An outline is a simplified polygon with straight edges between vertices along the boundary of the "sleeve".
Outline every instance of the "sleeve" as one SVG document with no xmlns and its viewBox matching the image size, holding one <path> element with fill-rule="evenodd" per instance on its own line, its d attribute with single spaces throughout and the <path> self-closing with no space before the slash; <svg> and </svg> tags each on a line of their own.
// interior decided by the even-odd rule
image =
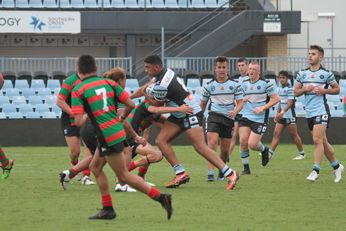
<svg viewBox="0 0 346 231">
<path fill-rule="evenodd" d="M 294 100 L 295 99 L 294 92 L 293 88 L 291 87 L 289 87 L 287 91 L 287 99 L 290 100 Z"/>
<path fill-rule="evenodd" d="M 75 87 L 72 93 L 72 99 L 71 103 L 72 113 L 75 114 L 84 114 L 85 110 L 84 112 L 83 102 L 76 88 Z"/>
<path fill-rule="evenodd" d="M 114 88 L 117 99 L 118 98 L 121 103 L 125 103 L 125 101 L 129 98 L 129 94 L 120 86 L 115 82 L 114 83 Z"/>
<path fill-rule="evenodd" d="M 68 78 L 62 83 L 61 88 L 59 92 L 58 97 L 64 100 L 66 100 L 70 95 L 72 91 L 72 84 L 73 84 L 71 80 L 71 78 Z"/>
<path fill-rule="evenodd" d="M 235 88 L 235 93 L 234 91 L 235 99 L 236 100 L 244 99 L 243 98 L 243 91 L 240 84 L 238 83 L 236 83 Z"/>
<path fill-rule="evenodd" d="M 302 73 L 300 70 L 297 74 L 296 79 L 296 81 L 302 84 L 302 78 L 301 80 Z"/>
<path fill-rule="evenodd" d="M 326 80 L 326 83 L 329 85 L 333 85 L 331 84 L 337 83 L 337 82 L 333 73 L 332 72 L 328 72 L 327 74 L 328 76 Z"/>
<path fill-rule="evenodd" d="M 269 81 L 267 82 L 266 80 L 266 93 L 270 96 L 275 95 L 273 94 L 277 93 L 277 91 L 273 83 Z"/>
<path fill-rule="evenodd" d="M 210 86 L 211 85 L 207 84 L 203 86 L 202 91 L 201 97 L 201 101 L 208 101 L 210 97 Z"/>
</svg>

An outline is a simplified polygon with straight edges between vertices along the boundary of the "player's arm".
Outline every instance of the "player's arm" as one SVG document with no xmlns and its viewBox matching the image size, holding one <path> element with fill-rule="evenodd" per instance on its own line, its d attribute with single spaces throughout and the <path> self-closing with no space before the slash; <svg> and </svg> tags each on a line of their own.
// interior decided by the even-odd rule
<svg viewBox="0 0 346 231">
<path fill-rule="evenodd" d="M 76 126 L 80 127 L 86 122 L 87 118 L 87 117 L 85 114 L 83 103 L 76 90 L 72 92 L 71 107 L 71 113 L 74 117 Z"/>
<path fill-rule="evenodd" d="M 334 95 L 338 95 L 340 92 L 340 88 L 338 84 L 336 83 L 338 82 L 335 82 L 331 84 L 330 85 L 331 88 L 327 88 L 327 89 L 321 87 L 315 88 L 314 91 L 317 95 L 323 95 L 327 94 Z"/>
<path fill-rule="evenodd" d="M 70 115 L 72 115 L 72 110 L 70 106 L 66 103 L 66 101 L 59 96 L 57 98 L 56 105 L 61 108 L 61 110 Z"/>
<path fill-rule="evenodd" d="M 155 114 L 159 114 L 170 113 L 179 112 L 187 114 L 192 114 L 193 112 L 193 108 L 187 105 L 188 104 L 184 104 L 179 107 L 168 107 L 164 106 L 160 107 L 150 105 L 148 108 L 148 111 Z"/>
<path fill-rule="evenodd" d="M 294 89 L 294 93 L 296 97 L 298 97 L 308 92 L 310 92 L 314 90 L 314 86 L 310 85 L 304 86 L 299 82 L 298 81 L 295 85 Z"/>
<path fill-rule="evenodd" d="M 203 112 L 204 112 L 207 106 L 208 101 L 202 100 L 200 102 L 200 107 Z"/>
<path fill-rule="evenodd" d="M 275 94 L 270 95 L 270 99 L 268 103 L 262 106 L 258 107 L 255 108 L 254 111 L 257 115 L 258 114 L 264 111 L 269 109 L 279 102 L 279 97 L 277 93 L 273 93 Z"/>
<path fill-rule="evenodd" d="M 67 78 L 63 83 L 60 90 L 57 98 L 56 105 L 61 108 L 61 110 L 70 115 L 72 115 L 72 111 L 70 106 L 67 104 L 66 100 L 72 93 L 72 84 L 69 78 Z"/>
<path fill-rule="evenodd" d="M 233 111 L 229 112 L 228 116 L 232 118 L 236 118 L 234 117 L 242 110 L 244 102 L 242 97 L 241 99 L 237 99 L 235 102 L 235 106 L 236 105 Z"/>
<path fill-rule="evenodd" d="M 132 99 L 139 98 L 143 96 L 144 96 L 145 88 L 147 87 L 147 83 L 146 85 L 142 86 L 136 90 L 133 94 L 131 94 L 130 98 Z"/>
<path fill-rule="evenodd" d="M 0 73 L 0 91 L 2 89 L 4 82 L 3 76 L 1 72 Z"/>
</svg>

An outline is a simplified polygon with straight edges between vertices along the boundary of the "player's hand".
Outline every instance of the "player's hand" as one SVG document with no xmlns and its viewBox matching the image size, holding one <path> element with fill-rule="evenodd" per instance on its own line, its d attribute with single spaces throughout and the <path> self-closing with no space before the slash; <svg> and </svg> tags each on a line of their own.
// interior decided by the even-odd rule
<svg viewBox="0 0 346 231">
<path fill-rule="evenodd" d="M 253 111 L 257 114 L 258 114 L 264 111 L 265 109 L 265 107 L 263 106 L 259 106 L 261 107 L 256 107 Z"/>
<path fill-rule="evenodd" d="M 148 143 L 147 142 L 146 139 L 140 136 L 136 136 L 135 141 L 135 142 L 144 146 Z"/>
<path fill-rule="evenodd" d="M 234 119 L 235 116 L 234 111 L 230 111 L 228 114 L 229 118 Z"/>
<path fill-rule="evenodd" d="M 306 92 L 310 92 L 314 90 L 315 87 L 312 85 L 308 85 L 304 87 L 304 91 Z"/>
<path fill-rule="evenodd" d="M 83 121 L 85 122 L 89 120 L 89 118 L 87 114 L 83 114 Z"/>
<path fill-rule="evenodd" d="M 284 113 L 282 112 L 284 111 L 276 113 L 275 118 L 277 121 L 283 118 Z"/>
<path fill-rule="evenodd" d="M 193 115 L 193 108 L 186 104 L 184 104 L 179 107 L 180 112 L 191 115 L 192 113 Z"/>
<path fill-rule="evenodd" d="M 315 95 L 324 95 L 326 93 L 326 89 L 325 89 L 321 87 L 315 87 L 313 91 L 317 94 Z"/>
</svg>

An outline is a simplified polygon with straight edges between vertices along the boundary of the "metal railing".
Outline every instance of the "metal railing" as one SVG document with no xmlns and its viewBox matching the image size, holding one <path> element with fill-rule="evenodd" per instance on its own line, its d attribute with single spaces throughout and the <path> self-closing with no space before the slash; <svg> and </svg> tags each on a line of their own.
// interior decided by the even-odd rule
<svg viewBox="0 0 346 231">
<path fill-rule="evenodd" d="M 14 72 L 16 75 L 20 72 L 24 71 L 29 72 L 33 74 L 38 71 L 42 71 L 47 72 L 50 77 L 54 71 L 62 71 L 66 73 L 66 74 L 77 69 L 76 64 L 76 58 L 74 57 L 39 58 L 20 58 L 4 57 L 0 57 L 0 70 L 3 72 Z M 123 67 L 132 77 L 132 59 L 129 57 L 124 57 L 122 58 L 96 58 L 96 63 L 98 67 L 98 75 L 100 75 L 114 67 Z"/>
</svg>

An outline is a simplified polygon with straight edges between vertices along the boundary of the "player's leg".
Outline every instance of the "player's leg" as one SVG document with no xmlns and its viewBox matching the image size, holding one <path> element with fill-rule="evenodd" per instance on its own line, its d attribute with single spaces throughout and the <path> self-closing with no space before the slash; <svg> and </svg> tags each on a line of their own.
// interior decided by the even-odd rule
<svg viewBox="0 0 346 231">
<path fill-rule="evenodd" d="M 301 139 L 298 133 L 297 129 L 297 125 L 295 124 L 290 124 L 288 127 L 288 131 L 290 135 L 294 141 L 296 146 L 298 150 L 298 155 L 292 159 L 296 160 L 300 160 L 305 158 L 305 155 Z"/>
<path fill-rule="evenodd" d="M 239 134 L 240 150 L 240 154 L 242 162 L 244 168 L 241 174 L 243 175 L 247 175 L 251 174 L 251 172 L 249 162 L 249 158 L 250 154 L 248 144 L 248 142 L 251 131 L 250 127 L 244 126 L 240 126 L 239 129 Z"/>
<path fill-rule="evenodd" d="M 331 164 L 334 170 L 335 178 L 334 182 L 336 183 L 340 182 L 341 178 L 342 178 L 342 174 L 344 170 L 344 166 L 336 159 L 335 151 L 331 144 L 328 142 L 327 137 L 325 132 L 323 141 L 324 147 L 324 153 L 326 157 Z"/>
<path fill-rule="evenodd" d="M 273 156 L 278 145 L 280 140 L 281 135 L 285 127 L 286 126 L 282 124 L 277 122 L 275 126 L 275 128 L 273 134 L 271 145 L 269 150 L 269 154 L 271 158 Z"/>
<path fill-rule="evenodd" d="M 236 144 L 237 137 L 239 132 L 239 124 L 236 120 L 234 123 L 234 126 L 231 140 L 230 141 L 229 153 L 232 154 L 235 146 Z"/>
<path fill-rule="evenodd" d="M 95 184 L 90 177 L 90 171 L 89 166 L 88 168 L 90 162 L 92 158 L 92 154 L 89 149 L 90 148 L 87 148 L 84 142 L 85 141 L 81 141 L 83 142 L 83 159 L 80 161 L 84 163 L 88 163 L 84 169 L 82 170 L 83 176 L 82 180 L 81 178 L 81 183 L 84 185 L 93 185 Z"/>
<path fill-rule="evenodd" d="M 105 156 L 107 162 L 110 166 L 119 179 L 120 181 L 124 182 L 133 187 L 139 191 L 146 194 L 151 198 L 156 201 L 158 201 L 167 212 L 167 218 L 170 219 L 173 211 L 171 204 L 171 195 L 162 193 L 155 187 L 151 186 L 145 182 L 142 178 L 136 175 L 131 174 L 126 167 L 123 152 L 115 152 Z"/>
<path fill-rule="evenodd" d="M 80 154 L 80 140 L 79 136 L 65 136 L 65 139 L 70 152 L 70 155 L 69 153 L 71 163 L 73 166 L 77 164 L 78 163 L 78 159 Z"/>
<path fill-rule="evenodd" d="M 262 166 L 266 166 L 268 164 L 269 160 L 269 148 L 265 147 L 261 141 L 262 135 L 263 134 L 260 134 L 253 132 L 253 129 L 250 134 L 248 144 L 250 149 L 261 152 L 262 162 Z"/>
<path fill-rule="evenodd" d="M 138 159 L 130 163 L 129 171 L 131 171 L 136 168 L 139 167 L 147 165 L 151 163 L 155 163 L 161 161 L 163 157 L 161 152 L 153 147 L 151 144 L 147 143 L 144 147 L 143 145 L 138 145 L 136 148 L 136 153 L 142 156 Z"/>
<path fill-rule="evenodd" d="M 221 138 L 220 141 L 220 157 L 225 164 L 229 163 L 229 162 L 230 150 L 229 152 L 230 146 L 231 138 Z M 221 171 L 219 171 L 218 178 L 218 180 L 223 180 L 224 178 Z"/>
<path fill-rule="evenodd" d="M 320 124 L 314 124 L 312 130 L 312 134 L 314 146 L 314 163 L 312 172 L 311 172 L 307 178 L 307 180 L 312 181 L 312 182 L 318 179 L 320 170 L 321 167 L 320 167 L 324 153 L 324 146 L 323 142 L 324 136 L 326 129 L 326 125 Z"/>
<path fill-rule="evenodd" d="M 207 134 L 208 146 L 209 147 L 216 152 L 219 140 L 219 134 L 216 132 L 210 132 L 210 130 Z M 214 181 L 214 165 L 209 162 L 207 163 L 208 171 L 208 176 L 207 180 L 210 181 Z M 209 129 L 210 125 L 210 123 L 208 126 Z"/>
<path fill-rule="evenodd" d="M 9 176 L 13 167 L 14 163 L 14 161 L 13 160 L 8 158 L 4 152 L 1 146 L 0 147 L 0 159 L 1 167 L 3 171 L 2 172 L 1 179 L 7 179 Z"/>
<path fill-rule="evenodd" d="M 225 178 L 226 176 L 227 178 L 229 183 L 227 187 L 227 190 L 232 190 L 234 187 L 238 179 L 238 176 L 236 172 L 231 169 L 228 165 L 224 163 L 221 159 L 216 153 L 216 152 L 209 147 L 208 146 L 205 141 L 202 127 L 197 127 L 191 128 L 185 131 L 194 148 L 197 152 L 212 164 L 220 170 L 221 170 Z"/>
</svg>

